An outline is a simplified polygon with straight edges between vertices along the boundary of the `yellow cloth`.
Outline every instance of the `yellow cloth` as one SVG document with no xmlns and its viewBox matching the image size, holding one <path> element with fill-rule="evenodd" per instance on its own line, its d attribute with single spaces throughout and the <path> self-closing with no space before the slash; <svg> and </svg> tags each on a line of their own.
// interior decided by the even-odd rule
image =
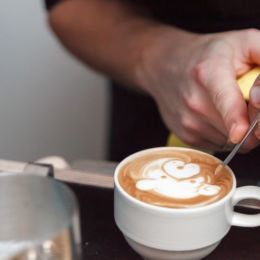
<svg viewBox="0 0 260 260">
<path fill-rule="evenodd" d="M 245 99 L 245 100 L 249 100 L 249 93 L 252 86 L 256 78 L 260 73 L 260 67 L 255 67 L 239 78 L 238 79 L 237 81 L 241 91 Z M 189 147 L 188 145 L 183 142 L 177 136 L 172 133 L 172 134 L 169 135 L 167 142 L 167 146 L 184 147 Z"/>
</svg>

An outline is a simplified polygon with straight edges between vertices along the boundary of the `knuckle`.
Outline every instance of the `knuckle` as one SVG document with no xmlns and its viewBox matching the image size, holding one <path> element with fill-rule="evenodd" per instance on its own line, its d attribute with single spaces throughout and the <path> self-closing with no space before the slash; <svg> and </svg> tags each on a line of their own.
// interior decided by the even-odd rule
<svg viewBox="0 0 260 260">
<path fill-rule="evenodd" d="M 221 106 L 223 102 L 223 100 L 227 99 L 226 98 L 225 91 L 222 89 L 218 89 L 213 96 L 213 102 L 216 107 L 221 107 Z"/>
<path fill-rule="evenodd" d="M 187 134 L 183 135 L 182 139 L 187 145 L 192 146 L 199 146 L 200 142 L 200 140 L 195 136 L 191 134 L 185 133 Z"/>
<path fill-rule="evenodd" d="M 189 119 L 191 118 L 185 117 L 181 119 L 181 123 L 183 128 L 186 130 L 192 130 L 194 128 L 194 124 L 193 120 Z"/>
<path fill-rule="evenodd" d="M 190 110 L 193 112 L 200 114 L 204 114 L 204 112 L 206 109 L 203 103 L 204 102 L 202 102 L 197 98 L 191 98 L 193 97 L 186 99 L 185 101 L 186 105 L 189 109 Z"/>
<path fill-rule="evenodd" d="M 207 79 L 207 72 L 209 65 L 207 60 L 203 60 L 194 66 L 192 70 L 192 74 L 193 74 L 196 80 L 199 84 L 206 85 Z"/>
<path fill-rule="evenodd" d="M 187 144 L 188 144 L 189 137 L 190 135 L 189 131 L 188 131 L 184 128 L 180 127 L 178 132 L 175 132 L 175 134 L 177 134 L 180 139 Z"/>
<path fill-rule="evenodd" d="M 249 28 L 251 29 L 246 29 L 244 30 L 242 35 L 241 36 L 246 43 L 249 44 L 254 41 L 259 41 L 260 33 L 259 35 L 259 30 L 255 28 Z"/>
<path fill-rule="evenodd" d="M 248 37 L 254 37 L 258 32 L 259 34 L 259 30 L 255 28 L 248 28 L 250 29 L 246 29 L 245 32 Z"/>
<path fill-rule="evenodd" d="M 216 39 L 209 44 L 208 48 L 208 52 L 210 52 L 212 56 L 211 59 L 211 61 L 213 57 L 214 61 L 215 62 L 220 62 L 220 60 L 225 59 L 226 55 L 227 56 L 231 49 L 231 47 L 229 43 L 228 36 L 225 37 Z"/>
<path fill-rule="evenodd" d="M 187 145 L 191 146 L 195 146 L 195 140 L 193 138 L 189 137 L 188 137 L 184 139 L 184 141 Z"/>
</svg>

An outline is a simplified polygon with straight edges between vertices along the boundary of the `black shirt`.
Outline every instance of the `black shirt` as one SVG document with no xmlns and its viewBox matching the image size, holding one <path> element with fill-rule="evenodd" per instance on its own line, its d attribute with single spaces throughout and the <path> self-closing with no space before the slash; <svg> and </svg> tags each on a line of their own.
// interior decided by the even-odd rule
<svg viewBox="0 0 260 260">
<path fill-rule="evenodd" d="M 150 0 L 120 0 L 128 3 L 137 4 L 144 7 L 153 19 L 156 19 L 163 23 L 172 24 L 186 30 L 201 33 L 216 32 L 246 28 L 260 28 L 260 0 L 238 0 L 234 1 L 230 0 L 190 0 L 186 1 L 174 0 L 162 0 L 158 1 Z M 46 7 L 49 9 L 60 1 L 58 0 L 45 0 Z"/>
<path fill-rule="evenodd" d="M 174 25 L 186 30 L 201 33 L 217 32 L 230 30 L 250 28 L 260 28 L 260 0 L 239 0 L 235 1 L 227 0 L 193 0 L 185 1 L 163 0 L 158 1 L 150 0 L 123 0 L 121 1 L 135 3 L 143 6 L 151 17 L 163 23 Z M 147 148 L 165 145 L 169 133 L 162 121 L 155 103 L 150 97 L 135 93 L 114 82 L 111 85 L 111 114 L 109 159 L 119 161 L 128 155 L 139 150 Z M 260 179 L 260 146 L 257 149 L 245 155 L 237 155 L 230 164 L 235 173 L 249 178 L 252 177 Z M 46 0 L 46 4 L 47 8 L 51 8 L 59 0 Z M 218 153 L 215 155 L 223 159 L 227 154 Z"/>
</svg>

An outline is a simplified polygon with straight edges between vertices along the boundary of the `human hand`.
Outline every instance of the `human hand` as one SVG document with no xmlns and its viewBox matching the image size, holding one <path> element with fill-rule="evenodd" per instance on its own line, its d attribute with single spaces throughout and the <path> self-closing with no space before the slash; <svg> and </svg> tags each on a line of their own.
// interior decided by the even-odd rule
<svg viewBox="0 0 260 260">
<path fill-rule="evenodd" d="M 234 143 L 239 143 L 249 126 L 249 118 L 246 103 L 236 82 L 236 78 L 251 69 L 254 64 L 260 63 L 260 32 L 254 29 L 203 35 L 199 35 L 176 30 L 168 27 L 157 30 L 143 56 L 142 64 L 138 73 L 141 85 L 155 100 L 167 127 L 186 143 L 195 147 L 221 150 L 228 140 Z M 252 150 L 258 143 L 255 137 L 245 144 L 244 150 Z M 251 117 L 253 112 L 249 112 Z"/>
<path fill-rule="evenodd" d="M 250 91 L 250 96 L 248 110 L 249 116 L 251 123 L 257 116 L 259 121 L 260 120 L 260 75 L 258 75 Z M 257 126 L 255 127 L 254 134 L 251 135 L 247 138 L 246 143 L 246 147 L 253 148 L 257 145 L 260 144 L 260 122 L 258 122 Z"/>
</svg>

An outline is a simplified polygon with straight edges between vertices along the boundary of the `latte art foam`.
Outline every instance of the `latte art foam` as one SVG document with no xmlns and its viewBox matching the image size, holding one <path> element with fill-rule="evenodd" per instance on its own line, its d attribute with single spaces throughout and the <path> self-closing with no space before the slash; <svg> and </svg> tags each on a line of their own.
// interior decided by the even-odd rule
<svg viewBox="0 0 260 260">
<path fill-rule="evenodd" d="M 215 173 L 215 169 L 220 163 L 212 157 L 194 151 L 184 150 L 180 152 L 174 150 L 172 151 L 166 150 L 157 152 L 152 151 L 129 162 L 123 166 L 119 175 L 119 181 L 124 190 L 132 196 L 142 201 L 147 203 L 165 207 L 183 208 L 188 207 L 194 207 L 208 204 L 223 198 L 231 189 L 233 184 L 232 177 L 228 169 L 224 168 Z"/>
</svg>

